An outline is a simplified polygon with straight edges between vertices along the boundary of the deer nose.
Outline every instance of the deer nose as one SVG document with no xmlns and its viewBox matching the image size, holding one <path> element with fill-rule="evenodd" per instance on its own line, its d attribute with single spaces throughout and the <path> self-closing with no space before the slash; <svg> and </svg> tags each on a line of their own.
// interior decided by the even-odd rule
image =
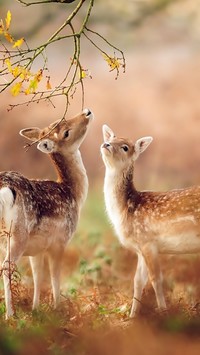
<svg viewBox="0 0 200 355">
<path fill-rule="evenodd" d="M 88 111 L 86 115 L 87 116 L 88 116 L 92 113 L 88 108 Z"/>
<path fill-rule="evenodd" d="M 87 118 L 88 117 L 92 114 L 92 113 L 90 109 L 84 109 L 83 112 Z"/>
</svg>

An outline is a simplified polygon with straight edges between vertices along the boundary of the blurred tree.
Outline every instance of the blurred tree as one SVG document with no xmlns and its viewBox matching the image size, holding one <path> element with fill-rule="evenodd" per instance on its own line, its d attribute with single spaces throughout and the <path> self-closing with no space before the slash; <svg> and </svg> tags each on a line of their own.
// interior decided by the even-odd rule
<svg viewBox="0 0 200 355">
<path fill-rule="evenodd" d="M 116 71 L 116 79 L 118 76 L 121 68 L 125 71 L 125 60 L 123 52 L 110 43 L 106 38 L 99 33 L 89 28 L 88 24 L 95 0 L 79 0 L 79 3 L 75 0 L 39 0 L 33 1 L 15 0 L 24 6 L 30 6 L 42 4 L 59 3 L 66 4 L 67 7 L 69 3 L 76 2 L 72 10 L 65 20 L 49 38 L 47 41 L 34 48 L 30 47 L 25 37 L 15 38 L 10 30 L 12 17 L 12 13 L 8 10 L 5 18 L 0 21 L 0 41 L 1 45 L 0 52 L 0 78 L 3 79 L 0 83 L 0 94 L 9 88 L 13 96 L 24 95 L 25 99 L 9 106 L 9 110 L 20 105 L 26 105 L 37 102 L 49 101 L 54 107 L 53 98 L 59 96 L 64 96 L 66 99 L 66 104 L 63 116 L 64 117 L 67 111 L 70 100 L 74 95 L 78 86 L 81 86 L 82 98 L 82 107 L 84 104 L 84 79 L 90 76 L 90 72 L 82 66 L 80 58 L 81 52 L 81 40 L 83 36 L 100 52 L 112 71 Z M 71 55 L 70 64 L 63 74 L 63 80 L 53 88 L 51 82 L 51 78 L 48 67 L 48 58 L 46 53 L 47 47 L 59 41 L 71 41 L 73 42 L 73 51 Z M 35 73 L 33 66 L 39 56 L 43 64 Z M 81 8 L 84 12 L 84 17 L 80 25 L 76 18 Z M 104 51 L 103 47 L 100 46 L 99 42 L 104 44 L 113 51 L 111 55 Z M 45 82 L 45 88 L 40 85 Z"/>
</svg>

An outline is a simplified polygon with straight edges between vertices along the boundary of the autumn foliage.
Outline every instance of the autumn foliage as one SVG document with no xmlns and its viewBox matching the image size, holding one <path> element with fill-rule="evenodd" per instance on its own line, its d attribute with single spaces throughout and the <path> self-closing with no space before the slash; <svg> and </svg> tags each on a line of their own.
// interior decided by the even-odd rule
<svg viewBox="0 0 200 355">
<path fill-rule="evenodd" d="M 125 60 L 123 52 L 110 43 L 101 35 L 97 32 L 92 30 L 87 27 L 94 1 L 90 0 L 83 23 L 79 29 L 75 29 L 75 25 L 72 22 L 78 12 L 85 2 L 84 0 L 80 0 L 78 4 L 62 25 L 49 38 L 46 42 L 42 43 L 37 48 L 31 48 L 24 37 L 17 39 L 14 38 L 11 32 L 11 26 L 12 14 L 8 9 L 5 19 L 1 20 L 0 29 L 0 42 L 2 43 L 3 49 L 0 54 L 0 63 L 3 67 L 0 71 L 0 77 L 4 78 L 4 83 L 0 85 L 0 94 L 4 91 L 8 89 L 13 96 L 25 95 L 25 101 L 10 105 L 10 109 L 20 105 L 28 105 L 31 103 L 38 103 L 42 101 L 46 101 L 54 106 L 53 97 L 62 96 L 66 99 L 65 102 L 64 117 L 67 111 L 69 103 L 73 99 L 79 85 L 82 93 L 82 108 L 84 105 L 84 99 L 85 95 L 84 86 L 84 80 L 88 78 L 92 80 L 92 75 L 89 69 L 82 66 L 81 61 L 81 56 L 80 43 L 83 36 L 103 55 L 103 58 L 107 63 L 111 71 L 116 71 L 116 80 L 120 73 L 121 67 L 125 72 Z M 73 41 L 74 49 L 73 53 L 69 55 L 68 67 L 63 74 L 63 79 L 58 83 L 52 84 L 47 62 L 46 49 L 49 45 L 53 45 L 57 41 Z M 105 50 L 96 43 L 93 37 L 98 39 L 113 51 L 113 55 L 108 54 Z M 32 70 L 33 65 L 39 56 L 44 63 L 36 72 Z M 61 35 L 63 29 L 68 28 L 69 33 L 65 35 Z M 115 54 L 119 52 L 119 57 Z"/>
</svg>

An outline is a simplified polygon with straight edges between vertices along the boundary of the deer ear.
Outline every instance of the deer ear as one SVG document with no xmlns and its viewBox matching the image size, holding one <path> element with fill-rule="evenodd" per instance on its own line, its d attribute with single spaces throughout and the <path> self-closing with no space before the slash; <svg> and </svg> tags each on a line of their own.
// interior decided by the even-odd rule
<svg viewBox="0 0 200 355">
<path fill-rule="evenodd" d="M 113 131 L 106 125 L 104 124 L 102 127 L 104 141 L 106 142 L 107 141 L 111 138 L 115 137 L 115 135 Z"/>
<path fill-rule="evenodd" d="M 35 127 L 30 127 L 32 128 L 27 128 L 20 130 L 19 134 L 24 137 L 27 138 L 32 141 L 35 141 L 39 139 L 39 134 L 40 136 L 41 130 L 39 128 Z"/>
<path fill-rule="evenodd" d="M 141 138 L 138 140 L 136 142 L 134 146 L 134 160 L 136 160 L 142 152 L 144 152 L 151 142 L 152 142 L 153 138 L 149 136 L 150 137 L 145 137 Z"/>
</svg>

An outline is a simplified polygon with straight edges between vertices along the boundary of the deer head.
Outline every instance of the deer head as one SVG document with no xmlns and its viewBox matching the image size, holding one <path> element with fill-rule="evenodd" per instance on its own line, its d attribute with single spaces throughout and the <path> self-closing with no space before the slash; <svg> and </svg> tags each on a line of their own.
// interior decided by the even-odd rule
<svg viewBox="0 0 200 355">
<path fill-rule="evenodd" d="M 114 169 L 123 169 L 127 167 L 135 161 L 143 151 L 145 151 L 154 138 L 150 137 L 145 137 L 141 138 L 134 143 L 131 140 L 122 138 L 117 138 L 112 130 L 107 125 L 103 125 L 102 129 L 103 133 L 104 142 L 101 147 L 101 151 L 103 160 L 106 167 Z"/>
<path fill-rule="evenodd" d="M 34 142 L 38 142 L 37 148 L 44 153 L 50 154 L 53 153 L 60 153 L 66 151 L 73 153 L 75 151 L 79 148 L 86 134 L 88 126 L 93 117 L 92 112 L 88 109 L 84 109 L 82 113 L 68 120 L 64 119 L 56 121 L 47 127 L 42 129 L 35 127 L 28 128 L 20 130 L 20 135 L 25 137 Z"/>
</svg>

